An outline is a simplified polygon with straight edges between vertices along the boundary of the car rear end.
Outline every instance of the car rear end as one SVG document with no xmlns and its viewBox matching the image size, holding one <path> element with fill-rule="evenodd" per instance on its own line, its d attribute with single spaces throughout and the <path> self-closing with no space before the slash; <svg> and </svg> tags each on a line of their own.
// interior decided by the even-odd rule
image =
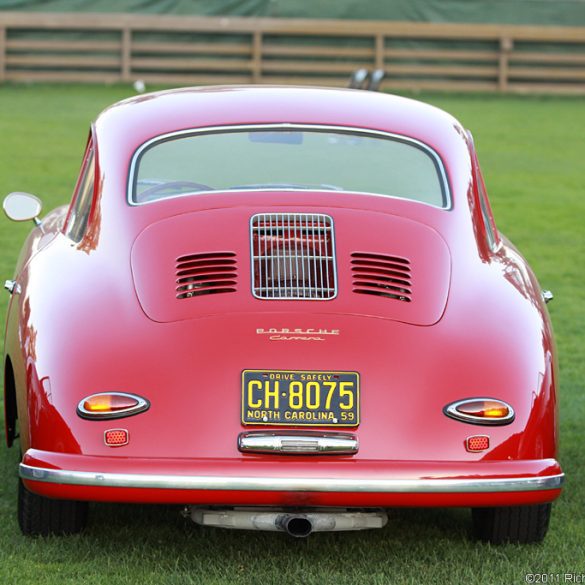
<svg viewBox="0 0 585 585">
<path fill-rule="evenodd" d="M 555 367 L 550 326 L 534 280 L 521 258 L 505 244 L 483 256 L 478 242 L 467 136 L 448 116 L 431 128 L 436 110 L 421 105 L 409 134 L 400 115 L 393 118 L 397 132 L 358 127 L 352 117 L 370 115 L 351 108 L 352 96 L 341 92 L 348 125 L 301 123 L 288 109 L 289 123 L 277 123 L 283 107 L 271 101 L 255 123 L 204 126 L 159 133 L 139 144 L 128 167 L 106 156 L 101 163 L 119 165 L 118 192 L 122 175 L 129 195 L 119 216 L 133 217 L 136 228 L 122 262 L 105 220 L 100 247 L 80 269 L 87 278 L 86 305 L 107 307 L 86 331 L 64 323 L 77 342 L 64 348 L 60 359 L 76 366 L 52 375 L 51 387 L 65 389 L 51 398 L 70 440 L 66 449 L 46 434 L 27 449 L 19 471 L 28 489 L 44 497 L 78 500 L 184 503 L 194 521 L 214 526 L 282 530 L 301 537 L 312 531 L 382 527 L 386 508 L 397 506 L 462 506 L 474 508 L 477 527 L 485 539 L 529 541 L 543 538 L 551 502 L 559 495 L 563 477 L 556 455 Z M 496 528 L 513 515 L 519 519 L 508 532 Z M 234 98 L 219 92 L 210 108 Z M 412 102 L 406 100 L 394 113 L 411 113 Z M 425 133 L 445 150 L 435 150 L 423 140 Z M 384 105 L 384 95 L 361 98 Z M 38 390 L 41 403 L 51 393 Z"/>
</svg>

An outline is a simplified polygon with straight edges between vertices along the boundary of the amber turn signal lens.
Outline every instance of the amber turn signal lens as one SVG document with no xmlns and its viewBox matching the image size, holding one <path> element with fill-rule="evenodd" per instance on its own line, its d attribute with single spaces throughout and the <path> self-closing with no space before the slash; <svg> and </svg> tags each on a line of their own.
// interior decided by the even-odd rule
<svg viewBox="0 0 585 585">
<path fill-rule="evenodd" d="M 99 394 L 90 397 L 84 401 L 83 406 L 85 410 L 92 413 L 120 411 L 120 410 L 133 408 L 139 404 L 139 401 L 135 398 L 127 395 L 111 394 Z"/>
<path fill-rule="evenodd" d="M 508 404 L 500 400 L 488 398 L 475 398 L 458 401 L 447 405 L 444 409 L 444 413 L 450 417 L 465 422 L 487 425 L 498 425 L 507 424 L 513 421 L 515 415 L 512 407 Z"/>
<path fill-rule="evenodd" d="M 478 417 L 495 419 L 496 418 L 504 418 L 508 416 L 510 411 L 509 407 L 505 404 L 498 401 L 490 400 L 474 400 L 463 403 L 456 407 L 456 410 L 461 413 Z"/>
<path fill-rule="evenodd" d="M 119 418 L 134 415 L 149 409 L 150 404 L 147 400 L 139 396 L 131 394 L 118 392 L 106 392 L 91 395 L 82 400 L 79 404 L 77 410 L 78 415 L 87 419 L 96 419 Z"/>
</svg>

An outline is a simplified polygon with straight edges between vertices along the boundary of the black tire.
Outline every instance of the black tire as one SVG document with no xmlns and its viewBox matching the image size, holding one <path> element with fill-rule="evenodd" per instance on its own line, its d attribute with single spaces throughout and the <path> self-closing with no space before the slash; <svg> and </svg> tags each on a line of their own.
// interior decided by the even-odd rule
<svg viewBox="0 0 585 585">
<path fill-rule="evenodd" d="M 68 535 L 79 533 L 85 528 L 87 521 L 88 503 L 84 502 L 52 499 L 40 496 L 27 490 L 21 479 L 19 479 L 18 498 L 18 520 L 20 528 L 23 534 L 29 536 Z"/>
<path fill-rule="evenodd" d="M 547 533 L 551 512 L 551 503 L 534 505 L 490 508 L 480 508 L 472 509 L 472 517 L 474 533 L 478 539 L 495 544 L 510 543 L 524 544 L 541 542 Z"/>
</svg>

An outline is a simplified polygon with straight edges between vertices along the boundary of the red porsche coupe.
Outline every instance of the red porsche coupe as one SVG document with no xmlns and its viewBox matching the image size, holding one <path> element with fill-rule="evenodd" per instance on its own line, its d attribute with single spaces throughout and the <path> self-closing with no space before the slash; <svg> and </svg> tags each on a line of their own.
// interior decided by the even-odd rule
<svg viewBox="0 0 585 585">
<path fill-rule="evenodd" d="M 140 95 L 106 109 L 92 127 L 72 202 L 39 219 L 40 200 L 26 193 L 11 193 L 3 203 L 9 218 L 35 221 L 7 288 L 10 293 L 4 356 L 6 436 L 9 447 L 20 437 L 18 518 L 24 534 L 74 533 L 85 527 L 88 501 L 178 503 L 196 523 L 220 527 L 285 531 L 297 537 L 313 532 L 384 527 L 389 507 L 471 507 L 476 536 L 492 542 L 532 542 L 542 540 L 564 479 L 557 457 L 556 359 L 545 293 L 521 255 L 496 229 L 470 134 L 449 114 L 417 101 L 368 91 L 285 87 L 207 87 Z"/>
</svg>

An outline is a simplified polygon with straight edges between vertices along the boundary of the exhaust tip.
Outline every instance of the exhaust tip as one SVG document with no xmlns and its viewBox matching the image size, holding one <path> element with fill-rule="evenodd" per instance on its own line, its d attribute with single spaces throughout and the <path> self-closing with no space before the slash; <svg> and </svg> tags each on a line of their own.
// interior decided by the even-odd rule
<svg viewBox="0 0 585 585">
<path fill-rule="evenodd" d="M 285 531 L 290 535 L 297 538 L 306 538 L 313 532 L 313 525 L 311 521 L 304 516 L 288 515 L 282 519 L 281 524 Z"/>
</svg>

